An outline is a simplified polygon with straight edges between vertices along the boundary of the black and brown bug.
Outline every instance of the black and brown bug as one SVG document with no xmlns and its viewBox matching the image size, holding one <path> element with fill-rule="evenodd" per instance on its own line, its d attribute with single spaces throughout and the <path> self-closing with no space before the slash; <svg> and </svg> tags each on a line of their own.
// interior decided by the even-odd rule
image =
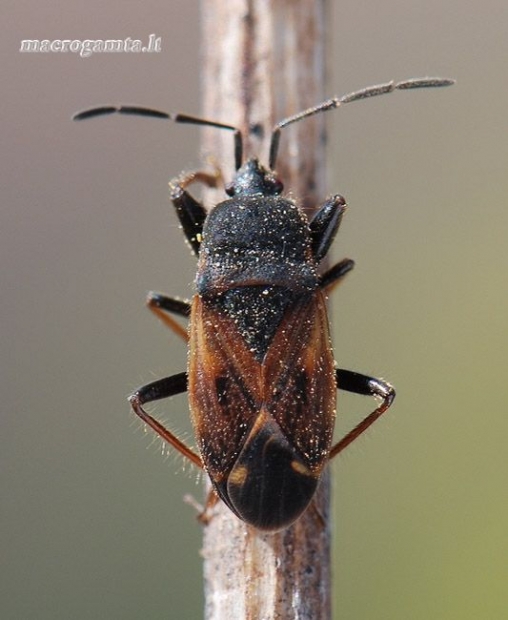
<svg viewBox="0 0 508 620">
<path fill-rule="evenodd" d="M 363 432 L 389 408 L 396 394 L 388 382 L 336 367 L 331 346 L 325 296 L 355 265 L 347 258 L 320 274 L 319 267 L 337 233 L 347 203 L 339 194 L 328 198 L 309 221 L 295 202 L 281 195 L 283 187 L 275 172 L 280 132 L 287 125 L 346 103 L 398 90 L 451 85 L 451 79 L 422 78 L 370 87 L 326 102 L 283 120 L 273 130 L 267 168 L 253 158 L 243 162 L 242 133 L 233 126 L 180 114 L 175 115 L 136 106 L 104 106 L 76 114 L 75 120 L 115 113 L 147 116 L 226 129 L 234 132 L 236 174 L 225 190 L 229 197 L 208 212 L 186 189 L 194 181 L 215 185 L 218 177 L 204 173 L 185 174 L 170 182 L 170 195 L 189 245 L 198 258 L 195 294 L 191 304 L 152 292 L 147 305 L 169 326 L 187 340 L 187 333 L 170 315 L 189 317 L 189 371 L 155 381 L 137 390 L 129 399 L 136 414 L 167 442 L 208 473 L 215 492 L 240 519 L 260 530 L 278 530 L 292 524 L 311 503 L 325 465 Z M 145 411 L 143 404 L 185 392 L 189 392 L 190 410 L 198 446 L 196 453 Z M 380 398 L 380 405 L 340 441 L 332 446 L 337 389 Z"/>
</svg>

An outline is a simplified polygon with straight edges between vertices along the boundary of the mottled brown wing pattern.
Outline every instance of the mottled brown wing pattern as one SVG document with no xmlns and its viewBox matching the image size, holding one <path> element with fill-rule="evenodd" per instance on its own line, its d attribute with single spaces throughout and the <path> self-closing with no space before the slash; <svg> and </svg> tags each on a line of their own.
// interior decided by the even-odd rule
<svg viewBox="0 0 508 620">
<path fill-rule="evenodd" d="M 288 309 L 262 364 L 258 363 L 236 330 L 233 322 L 197 296 L 193 300 L 190 334 L 189 389 L 191 412 L 201 455 L 209 474 L 218 481 L 228 474 L 262 408 L 272 416 L 315 474 L 319 474 L 327 457 L 332 438 L 335 417 L 336 389 L 333 358 L 331 349 L 324 296 L 320 291 L 306 297 Z"/>
<path fill-rule="evenodd" d="M 216 305 L 198 296 L 193 299 L 190 331 L 189 394 L 192 417 L 203 463 L 218 494 L 239 517 L 261 529 L 278 529 L 297 517 L 309 503 L 315 491 L 322 470 L 328 458 L 334 424 L 336 392 L 333 357 L 331 352 L 324 296 L 318 291 L 304 296 L 288 307 L 262 362 L 257 360 L 231 318 L 218 310 Z"/>
<path fill-rule="evenodd" d="M 212 479 L 218 482 L 228 474 L 259 411 L 262 399 L 261 380 L 261 368 L 237 331 L 234 322 L 222 313 L 220 313 L 196 295 L 193 300 L 190 327 L 189 378 L 189 397 L 191 414 L 200 451 L 205 467 Z"/>
<path fill-rule="evenodd" d="M 308 298 L 304 298 L 289 309 L 279 327 L 265 359 L 263 369 L 264 397 L 267 409 L 279 425 L 286 436 L 291 438 L 292 445 L 298 450 L 313 473 L 318 476 L 326 462 L 332 439 L 335 419 L 336 395 L 335 365 L 331 347 L 328 322 L 324 295 L 318 290 Z"/>
</svg>

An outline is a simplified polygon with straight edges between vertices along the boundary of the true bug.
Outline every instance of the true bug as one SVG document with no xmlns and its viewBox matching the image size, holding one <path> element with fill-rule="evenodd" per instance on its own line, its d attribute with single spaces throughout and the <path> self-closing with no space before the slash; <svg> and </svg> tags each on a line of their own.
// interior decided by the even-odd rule
<svg viewBox="0 0 508 620">
<path fill-rule="evenodd" d="M 104 106 L 77 113 L 75 120 L 115 113 L 140 115 L 215 127 L 234 132 L 236 174 L 225 190 L 229 197 L 208 212 L 186 189 L 193 180 L 215 186 L 217 177 L 202 172 L 183 175 L 170 182 L 170 195 L 189 245 L 198 258 L 195 295 L 190 303 L 151 292 L 147 305 L 169 326 L 186 339 L 186 331 L 169 315 L 174 314 L 190 318 L 188 371 L 158 380 L 136 390 L 129 400 L 135 413 L 164 439 L 197 466 L 207 471 L 215 492 L 240 519 L 260 530 L 277 530 L 288 526 L 302 514 L 312 500 L 325 465 L 363 432 L 390 407 L 396 393 L 391 385 L 382 380 L 334 367 L 324 295 L 355 266 L 351 259 L 344 259 L 323 273 L 317 271 L 339 228 L 346 202 L 339 194 L 327 199 L 309 222 L 294 201 L 281 196 L 283 187 L 275 172 L 280 133 L 287 125 L 346 103 L 399 90 L 451 85 L 451 79 L 424 78 L 372 86 L 326 102 L 278 122 L 272 133 L 268 168 L 254 158 L 243 161 L 242 133 L 232 125 L 135 106 Z M 143 405 L 188 390 L 191 416 L 199 448 L 197 454 L 144 410 Z M 337 388 L 382 399 L 380 405 L 340 441 L 332 446 Z"/>
</svg>

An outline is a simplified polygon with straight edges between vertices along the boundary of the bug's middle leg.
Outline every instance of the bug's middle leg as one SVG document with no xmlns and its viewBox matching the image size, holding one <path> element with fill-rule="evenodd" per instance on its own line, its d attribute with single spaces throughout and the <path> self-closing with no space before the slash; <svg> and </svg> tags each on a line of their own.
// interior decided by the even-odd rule
<svg viewBox="0 0 508 620">
<path fill-rule="evenodd" d="M 345 258 L 320 275 L 319 282 L 319 287 L 323 289 L 329 294 L 342 280 L 354 267 L 355 263 L 352 259 Z"/>
<path fill-rule="evenodd" d="M 149 309 L 168 327 L 186 342 L 188 342 L 188 331 L 170 315 L 175 314 L 188 318 L 190 314 L 190 302 L 166 296 L 162 293 L 150 292 L 147 297 L 146 302 Z"/>
</svg>

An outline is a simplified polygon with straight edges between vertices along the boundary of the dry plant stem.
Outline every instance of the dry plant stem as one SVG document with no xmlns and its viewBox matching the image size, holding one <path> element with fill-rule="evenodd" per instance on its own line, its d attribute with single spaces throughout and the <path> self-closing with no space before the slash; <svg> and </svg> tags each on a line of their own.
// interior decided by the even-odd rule
<svg viewBox="0 0 508 620">
<path fill-rule="evenodd" d="M 313 105 L 325 98 L 325 0 L 202 0 L 202 29 L 203 117 L 237 125 L 245 135 L 245 156 L 258 156 L 265 166 L 268 162 L 268 146 L 271 130 L 276 121 Z M 292 527 L 274 534 L 259 533 L 241 522 L 219 501 L 212 510 L 212 519 L 204 528 L 205 619 L 222 620 L 227 618 L 261 620 L 325 620 L 331 617 L 330 600 L 329 480 L 326 472 L 315 501 L 302 517 Z M 325 199 L 324 117 L 318 116 L 283 130 L 277 167 L 286 189 L 310 213 Z M 203 132 L 203 154 L 213 156 L 213 163 L 220 164 L 225 179 L 230 180 L 234 171 L 233 138 L 230 132 L 207 128 Z M 204 203 L 209 206 L 224 198 L 224 193 L 207 190 Z"/>
</svg>

